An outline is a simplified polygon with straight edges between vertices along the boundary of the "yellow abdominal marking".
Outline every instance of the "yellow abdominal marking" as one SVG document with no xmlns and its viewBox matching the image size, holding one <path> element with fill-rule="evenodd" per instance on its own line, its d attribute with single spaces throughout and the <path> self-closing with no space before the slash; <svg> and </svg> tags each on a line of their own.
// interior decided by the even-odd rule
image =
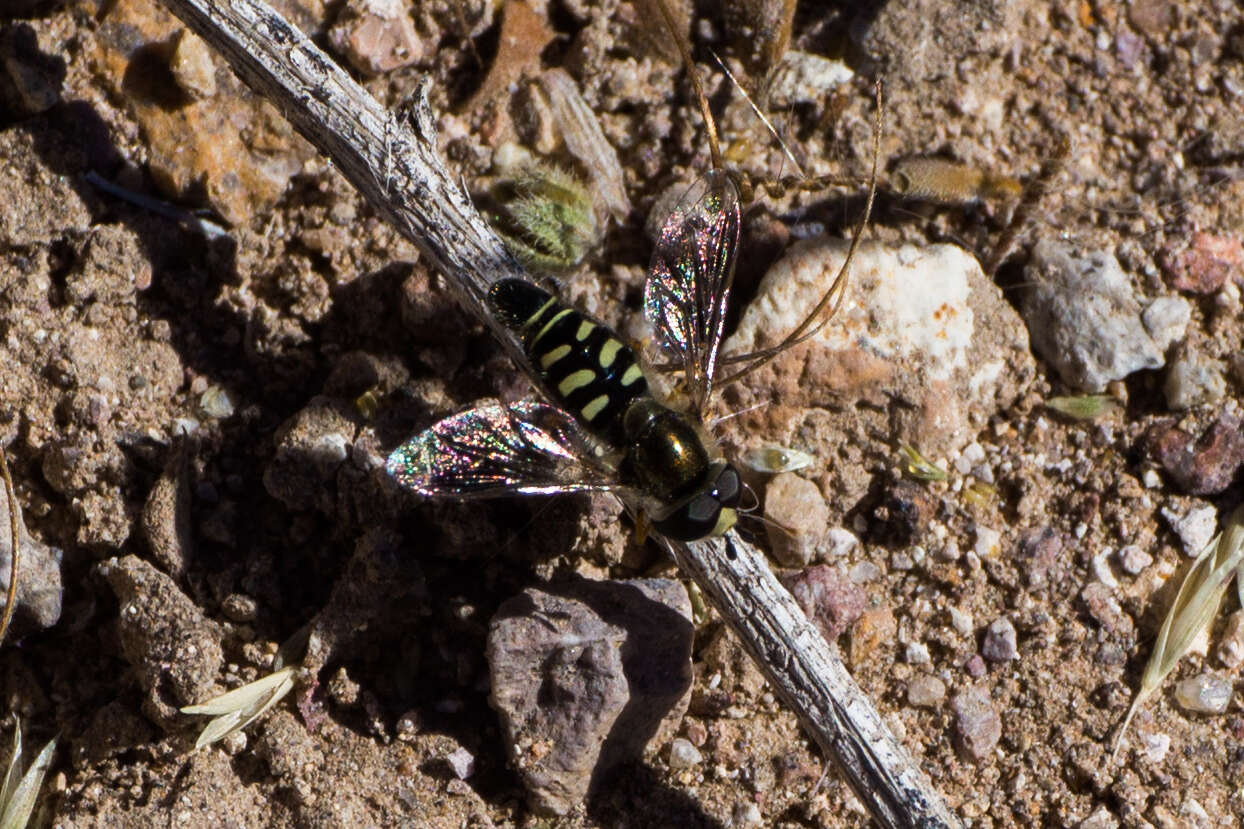
<svg viewBox="0 0 1244 829">
<path fill-rule="evenodd" d="M 559 393 L 562 397 L 567 397 L 576 390 L 594 381 L 596 375 L 594 371 L 590 369 L 582 369 L 572 373 L 559 383 L 557 389 Z"/>
<path fill-rule="evenodd" d="M 584 320 L 580 325 L 576 334 L 576 339 L 581 342 L 587 339 L 593 329 L 597 326 L 593 323 Z"/>
<path fill-rule="evenodd" d="M 572 350 L 571 346 L 563 344 L 551 350 L 543 355 L 540 359 L 540 365 L 542 369 L 547 370 L 555 363 L 569 354 Z"/>
<path fill-rule="evenodd" d="M 615 360 L 618 353 L 622 347 L 622 343 L 615 339 L 610 338 L 603 344 L 599 353 L 599 364 L 604 368 L 609 368 Z"/>
<path fill-rule="evenodd" d="M 566 308 L 554 315 L 540 330 L 531 341 L 532 346 L 539 341 L 550 329 L 554 325 L 563 317 L 571 313 L 571 309 Z"/>
<path fill-rule="evenodd" d="M 620 380 L 621 386 L 628 386 L 638 381 L 643 376 L 642 371 L 637 365 L 631 365 L 623 374 Z"/>
<path fill-rule="evenodd" d="M 550 297 L 536 312 L 529 317 L 523 325 L 524 328 L 535 324 L 548 308 L 555 303 L 556 299 L 555 297 Z"/>
<path fill-rule="evenodd" d="M 586 421 L 593 421 L 608 404 L 609 400 L 608 395 L 601 395 L 595 398 L 582 408 L 581 413 Z"/>
</svg>

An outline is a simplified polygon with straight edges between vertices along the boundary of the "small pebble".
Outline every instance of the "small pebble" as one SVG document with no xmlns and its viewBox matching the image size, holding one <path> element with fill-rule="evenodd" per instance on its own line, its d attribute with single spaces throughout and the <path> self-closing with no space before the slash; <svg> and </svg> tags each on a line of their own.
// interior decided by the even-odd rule
<svg viewBox="0 0 1244 829">
<path fill-rule="evenodd" d="M 907 693 L 908 704 L 916 707 L 931 708 L 938 706 L 944 699 L 946 690 L 945 683 L 939 678 L 929 675 L 920 675 L 912 678 L 908 684 Z"/>
<path fill-rule="evenodd" d="M 979 762 L 989 757 L 997 745 L 1002 733 L 1002 721 L 984 688 L 969 688 L 952 699 L 952 709 L 955 717 L 954 728 L 954 740 L 959 753 L 967 760 Z"/>
<path fill-rule="evenodd" d="M 971 677 L 978 679 L 985 675 L 987 668 L 983 658 L 978 654 L 973 654 L 964 662 L 964 668 Z"/>
<path fill-rule="evenodd" d="M 987 628 L 981 649 L 981 655 L 989 661 L 997 663 L 1013 660 L 1018 658 L 1016 629 L 1010 620 L 1005 617 L 1000 617 Z"/>
<path fill-rule="evenodd" d="M 810 563 L 815 550 L 823 544 L 829 520 L 829 509 L 820 490 L 815 483 L 788 471 L 777 475 L 769 483 L 765 491 L 764 516 L 774 524 L 769 525 L 769 537 L 773 554 L 779 563 L 788 567 L 804 567 Z"/>
<path fill-rule="evenodd" d="M 1144 450 L 1150 460 L 1164 470 L 1179 490 L 1194 495 L 1213 495 L 1224 491 L 1230 486 L 1244 462 L 1244 426 L 1238 413 L 1227 409 L 1197 438 L 1177 426 L 1170 420 L 1159 422 L 1149 429 L 1144 439 Z"/>
<path fill-rule="evenodd" d="M 1141 753 L 1151 763 L 1159 764 L 1163 762 L 1171 746 L 1171 738 L 1169 734 L 1163 733 L 1144 735 L 1141 740 Z"/>
<path fill-rule="evenodd" d="M 244 731 L 240 730 L 234 730 L 221 739 L 221 745 L 226 754 L 230 756 L 237 756 L 244 752 L 248 744 L 248 740 Z"/>
<path fill-rule="evenodd" d="M 956 607 L 951 606 L 948 611 L 950 618 L 951 624 L 955 631 L 961 635 L 968 636 L 974 632 L 975 626 L 974 619 L 971 613 L 962 610 Z"/>
<path fill-rule="evenodd" d="M 1034 246 L 1025 278 L 1034 286 L 1021 304 L 1021 312 L 1028 326 L 1034 350 L 1052 364 L 1067 385 L 1092 393 L 1139 370 L 1161 367 L 1164 355 L 1142 323 L 1141 307 L 1134 294 L 1132 278 L 1122 268 L 1113 254 L 1105 250 L 1083 251 L 1065 242 L 1045 240 Z"/>
<path fill-rule="evenodd" d="M 830 90 L 849 81 L 854 77 L 854 73 L 843 61 L 824 57 L 816 54 L 794 50 L 786 51 L 781 61 L 773 70 L 773 81 L 771 85 L 770 102 L 773 106 L 781 108 L 803 103 L 809 104 L 821 101 Z"/>
<path fill-rule="evenodd" d="M 974 551 L 981 560 L 991 560 L 999 553 L 1001 545 L 1001 533 L 997 530 L 988 527 L 977 525 L 976 530 L 976 540 Z"/>
<path fill-rule="evenodd" d="M 460 780 L 468 779 L 473 773 L 475 769 L 475 758 L 473 754 L 463 747 L 460 747 L 445 757 L 445 760 L 456 777 Z"/>
<path fill-rule="evenodd" d="M 1200 405 L 1211 404 L 1221 400 L 1228 390 L 1223 366 L 1217 361 L 1194 354 L 1184 354 L 1177 358 L 1167 369 L 1164 391 L 1168 407 L 1174 411 L 1183 411 Z"/>
<path fill-rule="evenodd" d="M 849 578 L 857 584 L 866 584 L 876 581 L 881 575 L 881 570 L 876 564 L 870 561 L 860 561 L 849 570 Z"/>
<path fill-rule="evenodd" d="M 215 70 L 210 49 L 202 39 L 188 30 L 182 30 L 170 60 L 169 68 L 177 84 L 187 96 L 193 100 L 200 100 L 214 96 L 217 90 Z"/>
<path fill-rule="evenodd" d="M 1172 529 L 1180 539 L 1186 555 L 1194 557 L 1200 554 L 1214 537 L 1217 531 L 1218 519 L 1217 510 L 1210 505 L 1194 506 L 1182 515 L 1167 507 L 1163 507 L 1160 512 L 1170 524 Z"/>
<path fill-rule="evenodd" d="M 1116 559 L 1122 569 L 1130 575 L 1134 576 L 1139 574 L 1153 562 L 1153 557 L 1137 545 L 1126 545 L 1116 552 Z"/>
<path fill-rule="evenodd" d="M 923 665 L 931 663 L 931 656 L 927 645 L 922 642 L 911 642 L 906 646 L 905 653 L 905 660 L 908 664 L 917 665 Z"/>
<path fill-rule="evenodd" d="M 222 611 L 225 617 L 235 622 L 244 623 L 252 622 L 257 618 L 258 607 L 256 599 L 242 594 L 235 593 L 228 595 L 222 604 Z"/>
<path fill-rule="evenodd" d="M 1080 598 L 1091 617 L 1108 633 L 1129 633 L 1134 627 L 1131 617 L 1125 614 L 1112 590 L 1100 582 L 1094 581 L 1085 586 L 1080 593 Z"/>
<path fill-rule="evenodd" d="M 763 823 L 763 817 L 758 807 L 755 803 L 739 803 L 732 809 L 731 824 L 734 827 L 741 827 L 758 826 Z"/>
<path fill-rule="evenodd" d="M 1091 565 L 1095 578 L 1112 590 L 1119 588 L 1119 583 L 1110 566 L 1110 560 L 1114 551 L 1110 548 L 1104 548 L 1092 558 Z"/>
<path fill-rule="evenodd" d="M 1102 806 L 1097 809 L 1088 817 L 1080 821 L 1077 825 L 1077 829 L 1116 829 L 1120 825 L 1118 820 L 1106 807 Z"/>
<path fill-rule="evenodd" d="M 1184 337 L 1187 326 L 1191 318 L 1191 304 L 1181 297 L 1160 297 L 1148 305 L 1142 314 L 1142 323 L 1159 350 L 1165 352 L 1170 346 Z"/>
<path fill-rule="evenodd" d="M 703 758 L 701 752 L 689 740 L 682 738 L 676 738 L 670 743 L 669 756 L 669 767 L 676 770 L 690 768 L 702 762 Z"/>
<path fill-rule="evenodd" d="M 1175 688 L 1175 697 L 1178 704 L 1185 710 L 1196 713 L 1220 714 L 1225 711 L 1230 701 L 1233 689 L 1230 680 L 1208 674 L 1203 674 L 1177 682 Z"/>
<path fill-rule="evenodd" d="M 1217 647 L 1216 654 L 1218 660 L 1225 668 L 1234 669 L 1244 663 L 1244 610 L 1237 610 L 1229 615 Z"/>
<path fill-rule="evenodd" d="M 858 537 L 849 530 L 841 527 L 836 527 L 829 530 L 824 543 L 822 555 L 825 560 L 829 560 L 846 556 L 858 547 L 859 543 Z"/>
<path fill-rule="evenodd" d="M 864 591 L 843 572 L 842 568 L 828 565 L 814 565 L 782 580 L 808 618 L 814 622 L 828 642 L 832 642 L 861 616 L 867 606 L 867 597 Z"/>
<path fill-rule="evenodd" d="M 204 392 L 199 401 L 200 413 L 205 416 L 216 419 L 226 419 L 234 413 L 234 405 L 226 391 L 219 386 L 213 385 Z"/>
</svg>

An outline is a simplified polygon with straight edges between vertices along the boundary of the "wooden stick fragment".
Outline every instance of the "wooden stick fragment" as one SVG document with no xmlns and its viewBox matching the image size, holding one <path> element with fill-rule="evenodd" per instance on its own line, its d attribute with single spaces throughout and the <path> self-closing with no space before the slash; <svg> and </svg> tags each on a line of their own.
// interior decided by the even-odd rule
<svg viewBox="0 0 1244 829">
<path fill-rule="evenodd" d="M 164 0 L 166 6 L 225 57 L 243 81 L 274 103 L 306 138 L 329 156 L 383 217 L 418 247 L 447 278 L 459 300 L 486 323 L 520 365 L 526 365 L 519 344 L 486 310 L 487 287 L 497 280 L 523 274 L 437 156 L 432 114 L 422 88 L 412 106 L 415 129 L 396 119 L 295 28 L 259 0 Z M 759 552 L 735 535 L 689 545 L 672 545 L 680 566 L 704 590 L 783 700 L 794 710 L 803 726 L 841 770 L 858 797 L 883 827 L 957 827 L 961 825 L 884 725 L 878 712 L 850 677 L 832 647 L 825 642 L 771 572 Z"/>
</svg>

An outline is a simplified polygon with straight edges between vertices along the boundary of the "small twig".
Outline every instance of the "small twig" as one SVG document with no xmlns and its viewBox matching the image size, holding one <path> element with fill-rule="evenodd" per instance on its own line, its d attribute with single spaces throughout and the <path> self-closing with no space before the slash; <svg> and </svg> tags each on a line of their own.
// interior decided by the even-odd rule
<svg viewBox="0 0 1244 829">
<path fill-rule="evenodd" d="M 19 561 L 20 557 L 18 504 L 4 448 L 0 444 L 0 475 L 2 475 L 9 507 L 11 550 L 11 558 L 10 575 L 6 602 L 0 622 L 0 643 L 2 643 L 10 625 L 16 602 Z"/>
<path fill-rule="evenodd" d="M 392 116 L 295 28 L 259 0 L 164 0 L 166 6 L 226 58 L 242 79 L 273 102 L 308 140 L 321 149 L 384 217 L 440 270 L 461 302 L 484 321 L 520 365 L 526 364 L 519 343 L 486 311 L 487 286 L 504 277 L 522 277 L 521 270 L 457 185 L 436 153 L 435 132 L 426 96 L 417 93 L 412 108 L 415 131 Z M 709 596 L 778 693 L 826 754 L 837 763 L 852 789 L 882 827 L 957 827 L 961 825 L 886 727 L 875 708 L 850 677 L 835 651 L 817 632 L 753 547 L 733 535 L 708 542 L 672 546 L 682 568 Z"/>
</svg>

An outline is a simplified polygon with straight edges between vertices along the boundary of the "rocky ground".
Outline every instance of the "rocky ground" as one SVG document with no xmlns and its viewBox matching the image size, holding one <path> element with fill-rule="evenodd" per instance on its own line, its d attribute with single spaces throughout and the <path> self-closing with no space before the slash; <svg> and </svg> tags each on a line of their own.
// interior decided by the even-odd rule
<svg viewBox="0 0 1244 829">
<path fill-rule="evenodd" d="M 53 825 L 862 826 L 868 818 L 771 693 L 714 614 L 605 496 L 430 503 L 401 492 L 383 472 L 384 456 L 405 438 L 484 397 L 519 400 L 528 388 L 483 327 L 455 306 L 442 281 L 278 114 L 237 82 L 225 63 L 151 0 L 11 0 L 0 15 L 0 421 L 26 529 L 15 623 L 0 654 L 5 710 L 21 718 L 27 743 L 60 739 L 41 812 Z M 1206 639 L 1137 715 L 1115 756 L 1114 740 L 1180 576 L 1242 497 L 1244 358 L 1244 13 L 1235 2 L 876 4 L 867 13 L 801 2 L 784 43 L 780 3 L 739 0 L 692 14 L 687 25 L 732 163 L 756 179 L 789 175 L 793 167 L 713 61 L 710 48 L 764 101 L 809 176 L 835 174 L 849 186 L 758 193 L 744 217 L 730 349 L 774 344 L 831 281 L 862 212 L 875 133 L 874 80 L 884 79 L 879 197 L 841 314 L 820 334 L 724 392 L 718 440 L 733 458 L 775 444 L 810 456 L 799 470 L 746 472 L 770 523 L 742 520 L 957 814 L 974 826 L 1233 826 L 1243 819 L 1244 710 L 1230 692 L 1244 654 L 1244 617 L 1232 589 Z M 395 109 L 429 76 L 444 156 L 485 204 L 503 158 L 531 151 L 585 178 L 602 231 L 574 241 L 587 260 L 559 277 L 565 296 L 638 341 L 652 212 L 708 168 L 708 150 L 690 87 L 645 4 L 605 0 L 414 2 L 286 0 L 278 8 Z M 292 693 L 248 729 L 195 752 L 202 721 L 177 710 L 272 673 L 280 647 L 304 669 Z M 1021 189 L 1043 191 L 1013 249 L 1003 243 Z M 570 129 L 568 112 L 588 113 L 600 132 Z M 136 205 L 118 193 L 147 195 L 175 212 Z M 944 472 L 914 470 L 906 445 Z"/>
</svg>

